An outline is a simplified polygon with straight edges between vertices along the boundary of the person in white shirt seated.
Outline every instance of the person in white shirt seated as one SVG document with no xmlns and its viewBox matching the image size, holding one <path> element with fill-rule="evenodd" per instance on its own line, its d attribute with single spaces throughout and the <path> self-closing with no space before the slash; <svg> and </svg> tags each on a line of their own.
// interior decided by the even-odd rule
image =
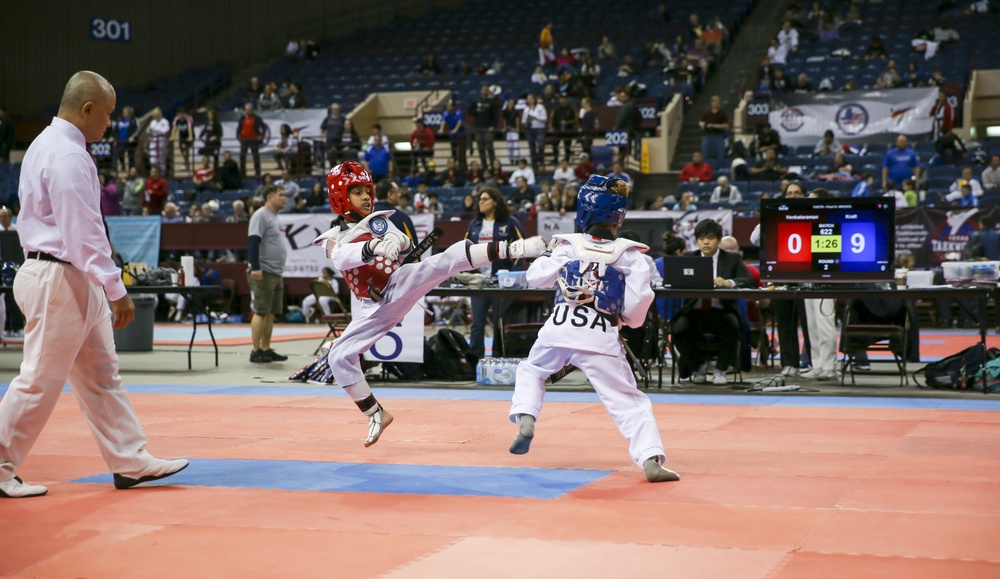
<svg viewBox="0 0 1000 579">
<path fill-rule="evenodd" d="M 333 312 L 333 305 L 336 300 L 336 296 L 321 296 L 317 301 L 317 296 L 311 293 L 304 298 L 301 305 L 301 310 L 307 321 L 311 319 L 313 309 L 318 305 L 324 315 L 331 315 Z M 332 268 L 324 267 L 321 275 L 318 280 L 326 285 L 330 286 L 335 294 L 339 294 L 339 281 L 334 277 L 335 273 Z"/>
<path fill-rule="evenodd" d="M 626 182 L 631 190 L 635 186 L 631 177 L 627 172 L 625 172 L 621 163 L 622 162 L 615 160 L 612 165 L 612 172 L 605 177 L 619 179 Z"/>
<path fill-rule="evenodd" d="M 524 177 L 528 185 L 533 185 L 536 183 L 535 174 L 533 168 L 527 164 L 527 160 L 521 158 L 518 162 L 518 168 L 512 172 L 509 181 L 509 185 L 516 186 L 518 176 L 519 177 Z"/>
<path fill-rule="evenodd" d="M 984 191 L 981 183 L 973 177 L 973 172 L 971 167 L 964 167 L 960 176 L 949 188 L 950 192 L 947 198 L 951 200 L 953 195 L 957 198 L 962 196 L 961 190 L 963 185 L 968 184 L 972 191 L 972 195 L 978 198 L 983 196 Z"/>
<path fill-rule="evenodd" d="M 575 179 L 575 175 L 571 167 L 570 168 L 567 160 L 564 159 L 560 161 L 560 166 L 553 172 L 553 181 L 559 184 L 560 180 L 563 184 L 573 182 Z"/>
<path fill-rule="evenodd" d="M 713 204 L 718 203 L 727 203 L 734 204 L 742 202 L 742 195 L 736 186 L 730 184 L 727 176 L 720 176 L 717 180 L 717 186 L 713 191 L 710 198 L 709 203 Z"/>
</svg>

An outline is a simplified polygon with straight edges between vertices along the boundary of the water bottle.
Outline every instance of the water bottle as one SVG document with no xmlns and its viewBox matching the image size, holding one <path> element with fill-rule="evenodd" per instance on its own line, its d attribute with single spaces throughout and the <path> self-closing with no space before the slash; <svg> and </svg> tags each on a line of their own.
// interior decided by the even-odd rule
<svg viewBox="0 0 1000 579">
<path fill-rule="evenodd" d="M 482 383 L 484 385 L 488 385 L 492 384 L 492 373 L 493 359 L 489 357 L 484 358 L 483 366 Z"/>
<path fill-rule="evenodd" d="M 477 362 L 476 373 L 476 384 L 479 385 L 483 384 L 484 363 L 482 359 Z"/>
</svg>

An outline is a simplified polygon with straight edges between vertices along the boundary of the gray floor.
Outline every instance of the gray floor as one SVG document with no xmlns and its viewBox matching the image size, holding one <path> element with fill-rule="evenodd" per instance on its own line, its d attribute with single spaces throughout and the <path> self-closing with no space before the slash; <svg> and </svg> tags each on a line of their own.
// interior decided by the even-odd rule
<svg viewBox="0 0 1000 579">
<path fill-rule="evenodd" d="M 193 355 L 193 370 L 187 370 L 187 348 L 179 346 L 160 346 L 149 352 L 122 352 L 119 357 L 122 376 L 126 384 L 172 384 L 216 386 L 221 385 L 244 385 L 295 386 L 301 384 L 287 380 L 292 373 L 314 360 L 312 353 L 319 340 L 311 339 L 275 343 L 273 348 L 290 357 L 286 363 L 254 364 L 249 362 L 250 347 L 219 347 L 219 367 L 214 367 L 214 356 L 210 347 L 196 346 Z M 909 386 L 902 387 L 894 365 L 886 363 L 875 363 L 873 371 L 856 374 L 857 385 L 850 385 L 850 376 L 843 387 L 839 383 L 790 379 L 785 382 L 801 386 L 798 392 L 746 392 L 759 380 L 776 376 L 778 368 L 755 368 L 752 372 L 743 373 L 743 383 L 723 386 L 693 384 L 689 382 L 670 385 L 670 368 L 665 366 L 662 387 L 657 387 L 654 367 L 648 392 L 703 394 L 722 394 L 756 396 L 778 395 L 869 396 L 958 398 L 984 398 L 982 391 L 929 390 L 915 387 L 911 376 Z M 373 387 L 478 388 L 512 389 L 508 387 L 482 387 L 470 382 L 421 381 L 417 382 L 382 381 L 377 367 L 369 373 Z M 23 355 L 19 347 L 0 348 L 0 382 L 9 382 L 17 373 Z M 549 389 L 564 391 L 586 391 L 591 388 L 580 372 L 573 372 Z M 911 374 L 923 364 L 911 364 L 907 367 Z"/>
</svg>

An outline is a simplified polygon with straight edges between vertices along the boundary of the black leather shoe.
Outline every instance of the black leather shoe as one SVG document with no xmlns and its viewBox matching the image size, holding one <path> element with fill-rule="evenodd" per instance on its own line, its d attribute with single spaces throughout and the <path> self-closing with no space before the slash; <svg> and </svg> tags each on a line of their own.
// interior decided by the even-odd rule
<svg viewBox="0 0 1000 579">
<path fill-rule="evenodd" d="M 263 350 L 263 354 L 271 361 L 278 361 L 280 362 L 288 360 L 288 356 L 279 354 L 272 349 Z"/>
</svg>

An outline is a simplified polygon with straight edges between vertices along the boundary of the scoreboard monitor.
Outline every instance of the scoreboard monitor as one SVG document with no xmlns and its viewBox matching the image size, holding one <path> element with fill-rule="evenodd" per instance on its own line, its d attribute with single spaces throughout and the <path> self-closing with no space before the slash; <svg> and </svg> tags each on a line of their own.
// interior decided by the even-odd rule
<svg viewBox="0 0 1000 579">
<path fill-rule="evenodd" d="M 851 283 L 892 281 L 894 276 L 895 199 L 888 197 L 873 198 L 777 199 L 761 200 L 760 225 L 760 267 L 762 279 L 775 282 L 817 282 L 826 283 L 847 282 Z"/>
</svg>

